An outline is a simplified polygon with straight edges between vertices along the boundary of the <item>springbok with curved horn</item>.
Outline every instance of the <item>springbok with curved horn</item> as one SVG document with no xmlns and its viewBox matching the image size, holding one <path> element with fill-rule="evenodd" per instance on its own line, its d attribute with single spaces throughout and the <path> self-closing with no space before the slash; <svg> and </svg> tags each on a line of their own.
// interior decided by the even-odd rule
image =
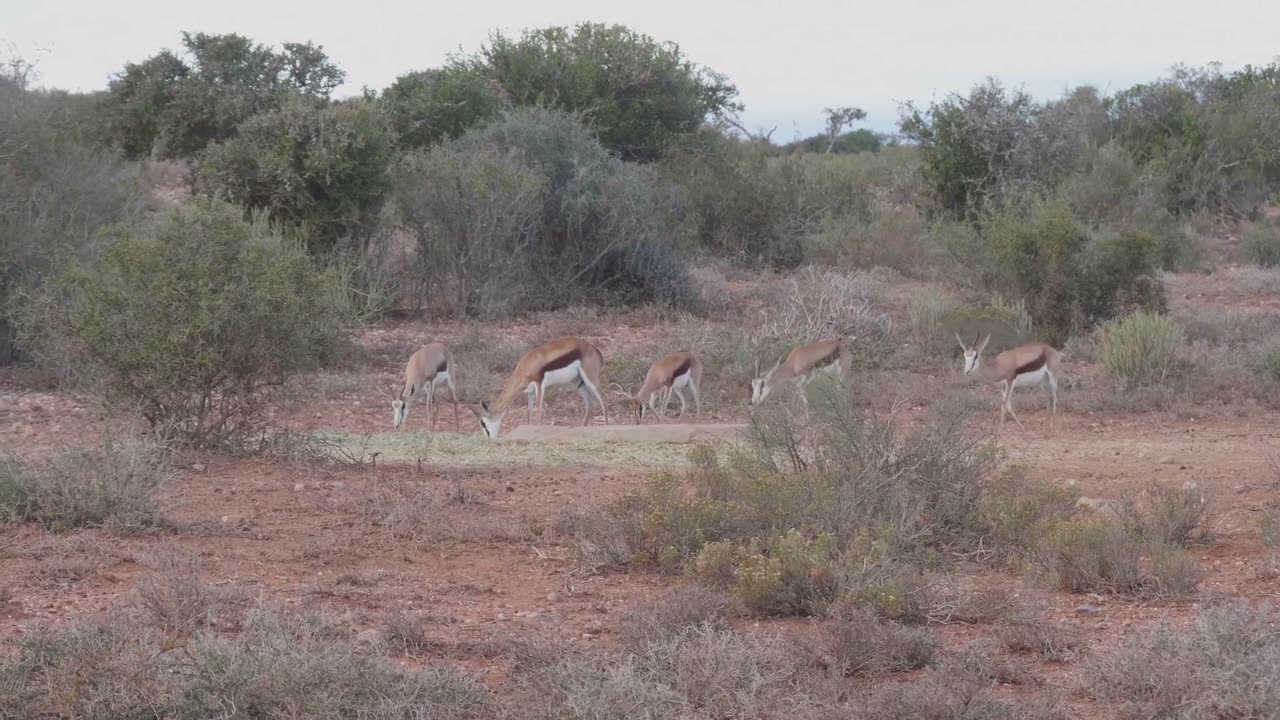
<svg viewBox="0 0 1280 720">
<path fill-rule="evenodd" d="M 828 339 L 796 347 L 769 372 L 762 375 L 758 358 L 755 367 L 755 376 L 752 382 L 751 406 L 758 405 L 768 398 L 774 391 L 788 383 L 795 383 L 800 391 L 800 397 L 807 407 L 807 400 L 802 390 L 822 371 L 835 378 L 843 378 L 849 370 L 852 358 L 841 339 Z"/>
<path fill-rule="evenodd" d="M 455 383 L 454 360 L 451 352 L 441 343 L 433 342 L 423 346 L 412 354 L 406 364 L 404 386 L 392 397 L 393 427 L 402 427 L 406 421 L 410 405 L 420 391 L 425 392 L 427 411 L 432 431 L 436 430 L 437 414 L 434 410 L 434 395 L 437 384 L 442 383 L 449 388 L 453 403 L 455 422 L 455 431 L 459 429 L 458 404 Z"/>
<path fill-rule="evenodd" d="M 982 362 L 982 353 L 990 340 L 990 336 L 978 343 L 979 335 L 975 335 L 975 346 L 967 346 L 957 332 L 956 338 L 964 352 L 964 372 L 967 377 L 977 373 L 982 380 L 992 384 L 1000 384 L 1002 388 L 1001 425 L 1006 421 L 1006 413 L 1012 417 L 1021 429 L 1025 429 L 1013 410 L 1012 399 L 1014 390 L 1019 387 L 1032 387 L 1043 384 L 1049 391 L 1049 408 L 1052 412 L 1051 424 L 1056 425 L 1057 387 L 1057 378 L 1061 373 L 1060 354 L 1056 349 L 1046 343 L 1030 343 L 1007 350 L 996 355 L 989 364 Z"/>
<path fill-rule="evenodd" d="M 636 424 L 641 424 L 646 409 L 664 423 L 672 393 L 680 399 L 680 419 L 685 415 L 687 404 L 683 389 L 687 387 L 692 395 L 696 411 L 696 422 L 700 422 L 700 385 L 702 374 L 702 364 L 694 353 L 686 351 L 669 353 L 651 366 L 640 389 L 632 396 L 614 384 L 627 403 Z M 656 407 L 655 402 L 661 402 L 661 411 Z"/>
<path fill-rule="evenodd" d="M 480 409 L 468 406 L 479 420 L 483 431 L 489 439 L 496 439 L 500 431 L 502 422 L 518 393 L 528 393 L 530 421 L 533 422 L 533 406 L 536 399 L 538 422 L 542 419 L 546 388 L 556 385 L 574 383 L 584 402 L 583 426 L 587 425 L 590 416 L 592 399 L 599 403 L 604 420 L 608 424 L 607 409 L 600 391 L 600 375 L 604 362 L 602 353 L 589 341 L 573 336 L 556 339 L 531 349 L 519 360 L 501 392 L 492 405 L 483 401 Z"/>
</svg>

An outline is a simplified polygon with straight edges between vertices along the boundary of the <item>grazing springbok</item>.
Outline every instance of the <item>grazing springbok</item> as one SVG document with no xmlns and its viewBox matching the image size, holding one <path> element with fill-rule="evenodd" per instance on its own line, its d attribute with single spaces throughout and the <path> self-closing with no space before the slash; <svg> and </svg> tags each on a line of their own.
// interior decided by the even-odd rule
<svg viewBox="0 0 1280 720">
<path fill-rule="evenodd" d="M 671 396 L 673 392 L 680 400 L 680 419 L 685 415 L 687 404 L 682 388 L 688 387 L 692 395 L 696 411 L 696 422 L 700 422 L 700 385 L 702 374 L 702 363 L 693 352 L 681 351 L 671 353 L 654 363 L 650 368 L 640 389 L 633 395 L 628 395 L 619 385 L 618 390 L 627 402 L 636 424 L 641 424 L 646 408 L 662 422 L 666 416 Z M 661 403 L 661 411 L 655 404 L 655 400 Z"/>
<path fill-rule="evenodd" d="M 405 424 L 410 406 L 420 391 L 425 393 L 427 411 L 432 431 L 436 429 L 437 413 L 434 408 L 434 395 L 437 384 L 442 383 L 448 386 L 452 397 L 455 421 L 455 431 L 459 429 L 458 402 L 455 385 L 454 359 L 451 352 L 441 343 L 434 342 L 425 345 L 412 354 L 406 365 L 404 384 L 392 400 L 393 426 L 399 428 Z"/>
<path fill-rule="evenodd" d="M 529 399 L 529 420 L 533 423 L 533 408 L 536 399 L 538 423 L 542 418 L 546 388 L 556 385 L 574 383 L 584 402 L 583 427 L 589 422 L 592 398 L 599 402 L 606 426 L 608 422 L 607 409 L 599 389 L 600 377 L 604 362 L 602 353 L 590 342 L 577 337 L 565 337 L 548 342 L 529 351 L 519 360 L 501 392 L 492 405 L 483 401 L 480 409 L 468 405 L 479 421 L 488 439 L 497 439 L 503 419 L 520 392 L 526 392 Z"/>
<path fill-rule="evenodd" d="M 1051 424 L 1056 424 L 1057 390 L 1057 376 L 1061 374 L 1060 355 L 1056 349 L 1046 343 L 1034 343 L 1022 345 L 1000 353 L 993 358 L 990 364 L 983 363 L 982 354 L 990 339 L 990 335 L 975 346 L 966 346 L 957 332 L 956 337 L 964 352 L 964 374 L 969 375 L 977 373 L 985 382 L 1002 385 L 1001 426 L 1005 422 L 1006 414 L 1011 415 L 1020 428 L 1025 429 L 1013 410 L 1012 403 L 1013 392 L 1018 387 L 1031 387 L 1042 384 L 1046 385 L 1049 391 L 1049 408 L 1052 412 Z M 979 336 L 975 335 L 976 344 Z"/>
<path fill-rule="evenodd" d="M 796 347 L 769 372 L 761 375 L 758 358 L 755 367 L 755 377 L 752 381 L 751 405 L 758 405 L 768 398 L 774 391 L 788 383 L 795 383 L 800 392 L 800 397 L 807 407 L 808 402 L 803 389 L 821 371 L 835 378 L 843 378 L 849 370 L 852 358 L 841 339 L 828 339 Z"/>
</svg>

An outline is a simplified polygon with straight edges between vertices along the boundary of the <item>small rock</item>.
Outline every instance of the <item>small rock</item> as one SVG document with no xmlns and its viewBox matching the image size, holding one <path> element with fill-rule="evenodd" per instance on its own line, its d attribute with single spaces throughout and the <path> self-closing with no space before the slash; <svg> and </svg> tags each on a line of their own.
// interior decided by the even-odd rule
<svg viewBox="0 0 1280 720">
<path fill-rule="evenodd" d="M 593 621 L 588 624 L 586 629 L 588 633 L 595 634 L 602 633 L 604 629 L 603 624 L 599 621 Z"/>
<path fill-rule="evenodd" d="M 552 591 L 547 594 L 546 598 L 548 602 L 554 603 L 558 602 L 561 598 L 560 594 L 556 591 Z"/>
<path fill-rule="evenodd" d="M 300 482 L 294 484 L 293 488 L 295 492 L 305 490 L 305 484 Z"/>
<path fill-rule="evenodd" d="M 536 611 L 530 611 L 525 614 L 525 618 L 530 620 L 534 620 L 540 618 L 540 613 Z"/>
<path fill-rule="evenodd" d="M 1173 464 L 1175 461 L 1172 456 L 1167 455 L 1162 457 L 1158 460 L 1158 464 L 1166 465 Z"/>
<path fill-rule="evenodd" d="M 196 463 L 192 465 L 192 470 L 196 472 L 202 473 L 207 471 L 207 465 L 200 463 Z"/>
<path fill-rule="evenodd" d="M 509 482 L 505 484 L 505 490 L 508 492 L 514 492 L 515 489 L 513 484 Z"/>
<path fill-rule="evenodd" d="M 1095 617 L 1101 614 L 1101 608 L 1091 605 L 1082 605 L 1076 607 L 1073 611 L 1075 615 L 1085 617 Z"/>
<path fill-rule="evenodd" d="M 355 639 L 357 644 L 367 646 L 375 646 L 380 644 L 382 640 L 382 636 L 380 631 L 376 629 L 367 629 L 358 633 Z"/>
<path fill-rule="evenodd" d="M 504 622 L 508 620 L 507 614 L 503 613 L 498 613 L 497 618 L 498 622 Z"/>
<path fill-rule="evenodd" d="M 331 485 L 332 488 L 337 489 L 345 489 L 346 485 L 343 481 L 334 481 Z"/>
</svg>

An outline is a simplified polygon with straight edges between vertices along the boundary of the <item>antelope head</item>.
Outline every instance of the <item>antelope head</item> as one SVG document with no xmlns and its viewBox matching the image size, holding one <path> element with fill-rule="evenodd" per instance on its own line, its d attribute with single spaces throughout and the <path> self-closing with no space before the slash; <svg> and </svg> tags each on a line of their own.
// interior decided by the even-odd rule
<svg viewBox="0 0 1280 720">
<path fill-rule="evenodd" d="M 480 408 L 469 405 L 468 407 L 479 421 L 483 431 L 488 439 L 495 440 L 498 436 L 501 430 L 501 425 L 506 415 L 506 411 L 496 416 L 491 414 L 489 406 L 486 401 L 482 401 Z"/>
<path fill-rule="evenodd" d="M 990 339 L 990 335 L 979 343 L 980 332 L 975 333 L 975 340 L 973 346 L 967 346 L 957 332 L 956 337 L 964 353 L 964 374 L 969 375 L 977 371 L 980 365 L 980 356 Z"/>
</svg>

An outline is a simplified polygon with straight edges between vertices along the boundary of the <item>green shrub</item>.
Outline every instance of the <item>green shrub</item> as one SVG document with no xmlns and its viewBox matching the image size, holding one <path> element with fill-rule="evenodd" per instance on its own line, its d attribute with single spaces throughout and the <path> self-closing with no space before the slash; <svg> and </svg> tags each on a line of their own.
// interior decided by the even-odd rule
<svg viewBox="0 0 1280 720">
<path fill-rule="evenodd" d="M 354 321 L 342 279 L 334 270 L 317 270 L 301 247 L 272 234 L 263 222 L 247 223 L 231 205 L 202 202 L 173 210 L 153 225 L 140 230 L 124 229 L 98 262 L 77 264 L 53 282 L 51 292 L 25 311 L 23 328 L 36 346 L 48 331 L 72 339 L 76 361 L 93 369 L 97 384 L 110 402 L 138 410 L 154 429 L 174 433 L 178 439 L 200 448 L 240 443 L 261 429 L 271 389 L 281 386 L 291 374 L 330 359 Z"/>
<path fill-rule="evenodd" d="M 561 308 L 571 304 L 595 303 L 617 305 L 649 303 L 687 308 L 697 297 L 685 264 L 674 255 L 672 222 L 656 174 L 649 168 L 623 162 L 609 153 L 575 115 L 544 109 L 529 109 L 510 112 L 501 121 L 465 135 L 447 150 L 459 156 L 509 157 L 543 182 L 539 212 L 535 223 L 520 235 L 519 254 L 512 254 L 499 273 L 521 273 L 527 282 L 517 287 L 514 311 Z M 465 191 L 465 202 L 481 203 L 481 199 Z M 433 222 L 441 226 L 443 219 L 433 218 Z"/>
<path fill-rule="evenodd" d="M 469 130 L 481 127 L 499 119 L 503 106 L 497 90 L 488 78 L 485 68 L 465 59 L 452 59 L 442 67 L 426 71 L 412 72 L 398 77 L 392 85 L 383 91 L 380 98 L 397 138 L 397 146 L 403 149 L 423 149 L 446 139 L 457 138 Z"/>
<path fill-rule="evenodd" d="M 995 450 L 988 439 L 961 431 L 964 413 L 943 410 L 921 427 L 903 436 L 891 422 L 859 414 L 837 393 L 815 393 L 810 421 L 802 425 L 779 407 L 758 410 L 746 446 L 730 452 L 725 462 L 703 452 L 685 480 L 698 491 L 691 494 L 680 477 L 661 475 L 579 527 L 580 542 L 617 562 L 647 563 L 669 572 L 683 571 L 706 583 L 733 592 L 750 610 L 783 614 L 815 613 L 843 598 L 874 608 L 886 616 L 911 621 L 928 615 L 908 574 L 893 571 L 897 560 L 931 557 L 938 548 L 978 547 L 991 533 L 983 512 L 983 493 L 997 469 Z"/>
<path fill-rule="evenodd" d="M 982 233 L 992 257 L 985 279 L 987 285 L 1026 300 L 1028 310 L 1052 341 L 1060 342 L 1075 331 L 1108 319 L 1130 309 L 1163 308 L 1163 293 L 1155 274 L 1159 264 L 1158 246 L 1150 236 L 1131 232 L 1093 237 L 1076 219 L 1068 207 L 1057 201 L 1034 202 L 1027 210 L 1010 205 L 985 223 Z"/>
<path fill-rule="evenodd" d="M 99 251 L 99 233 L 105 228 L 118 223 L 131 223 L 141 218 L 148 196 L 138 166 L 120 161 L 113 153 L 95 148 L 79 128 L 85 121 L 75 100 L 66 94 L 28 89 L 24 83 L 0 79 L 0 154 L 0 365 L 12 363 L 16 355 L 12 316 L 23 292 L 39 287 L 46 275 L 57 272 L 66 259 L 88 257 Z M 59 365 L 53 368 L 65 377 L 72 369 Z"/>
<path fill-rule="evenodd" d="M 374 103 L 358 99 L 325 107 L 297 98 L 272 111 L 257 115 L 241 124 L 234 137 L 210 144 L 201 155 L 195 175 L 198 193 L 236 203 L 252 211 L 264 211 L 272 221 L 302 231 L 313 254 L 322 257 L 344 243 L 347 250 L 363 250 L 392 185 L 390 171 L 394 152 L 393 136 L 384 115 Z"/>
<path fill-rule="evenodd" d="M 1042 541 L 1040 548 L 1041 559 L 1051 574 L 1057 587 L 1065 592 L 1109 592 L 1136 593 L 1142 586 L 1139 561 L 1143 550 L 1141 542 L 1133 537 L 1120 522 L 1109 519 L 1092 519 L 1084 521 L 1071 521 L 1057 524 Z"/>
<path fill-rule="evenodd" d="M 1100 355 L 1103 363 L 1114 378 L 1127 387 L 1144 387 L 1162 384 L 1176 366 L 1179 352 L 1184 342 L 1185 336 L 1182 327 L 1168 317 L 1145 312 L 1139 312 L 1110 322 L 1099 329 Z"/>
<path fill-rule="evenodd" d="M 37 490 L 28 461 L 23 456 L 8 450 L 0 450 L 0 525 L 26 520 L 32 516 L 36 508 L 35 498 Z"/>
<path fill-rule="evenodd" d="M 1280 264 L 1280 225 L 1266 221 L 1250 222 L 1244 234 L 1244 251 L 1248 261 L 1264 267 L 1272 267 Z"/>
<path fill-rule="evenodd" d="M 620 25 L 581 23 L 573 27 L 553 27 L 527 31 L 515 39 L 496 32 L 472 62 L 480 65 L 502 90 L 503 96 L 517 108 L 541 106 L 573 113 L 589 113 L 599 142 L 628 162 L 657 160 L 676 138 L 695 131 L 710 118 L 733 112 L 741 107 L 735 101 L 737 89 L 720 74 L 691 62 L 675 43 L 664 43 Z"/>
<path fill-rule="evenodd" d="M 993 546 L 1012 561 L 1030 559 L 1046 534 L 1059 523 L 1067 519 L 1074 513 L 1076 505 L 1075 494 L 1052 483 L 1030 479 L 1021 472 L 1009 471 L 994 479 L 984 494 L 981 510 L 986 524 L 991 528 Z"/>
<path fill-rule="evenodd" d="M 1263 351 L 1257 362 L 1258 371 L 1263 374 L 1265 378 L 1273 382 L 1280 383 L 1280 347 L 1272 347 Z"/>
<path fill-rule="evenodd" d="M 456 314 L 468 316 L 504 316 L 521 309 L 536 288 L 529 285 L 542 279 L 529 272 L 529 239 L 539 219 L 546 181 L 515 158 L 484 147 L 472 151 L 447 143 L 428 152 L 404 156 L 397 171 L 395 197 L 398 216 L 417 244 L 417 257 L 424 275 L 432 279 L 438 297 L 452 290 Z"/>
<path fill-rule="evenodd" d="M 737 547 L 731 543 L 715 542 L 705 545 L 691 564 L 693 578 L 731 590 L 747 610 L 765 615 L 814 615 L 822 613 L 835 599 L 840 589 L 842 572 L 833 538 L 828 534 L 809 539 L 792 530 L 783 535 L 765 540 L 754 540 L 745 547 Z"/>
</svg>

